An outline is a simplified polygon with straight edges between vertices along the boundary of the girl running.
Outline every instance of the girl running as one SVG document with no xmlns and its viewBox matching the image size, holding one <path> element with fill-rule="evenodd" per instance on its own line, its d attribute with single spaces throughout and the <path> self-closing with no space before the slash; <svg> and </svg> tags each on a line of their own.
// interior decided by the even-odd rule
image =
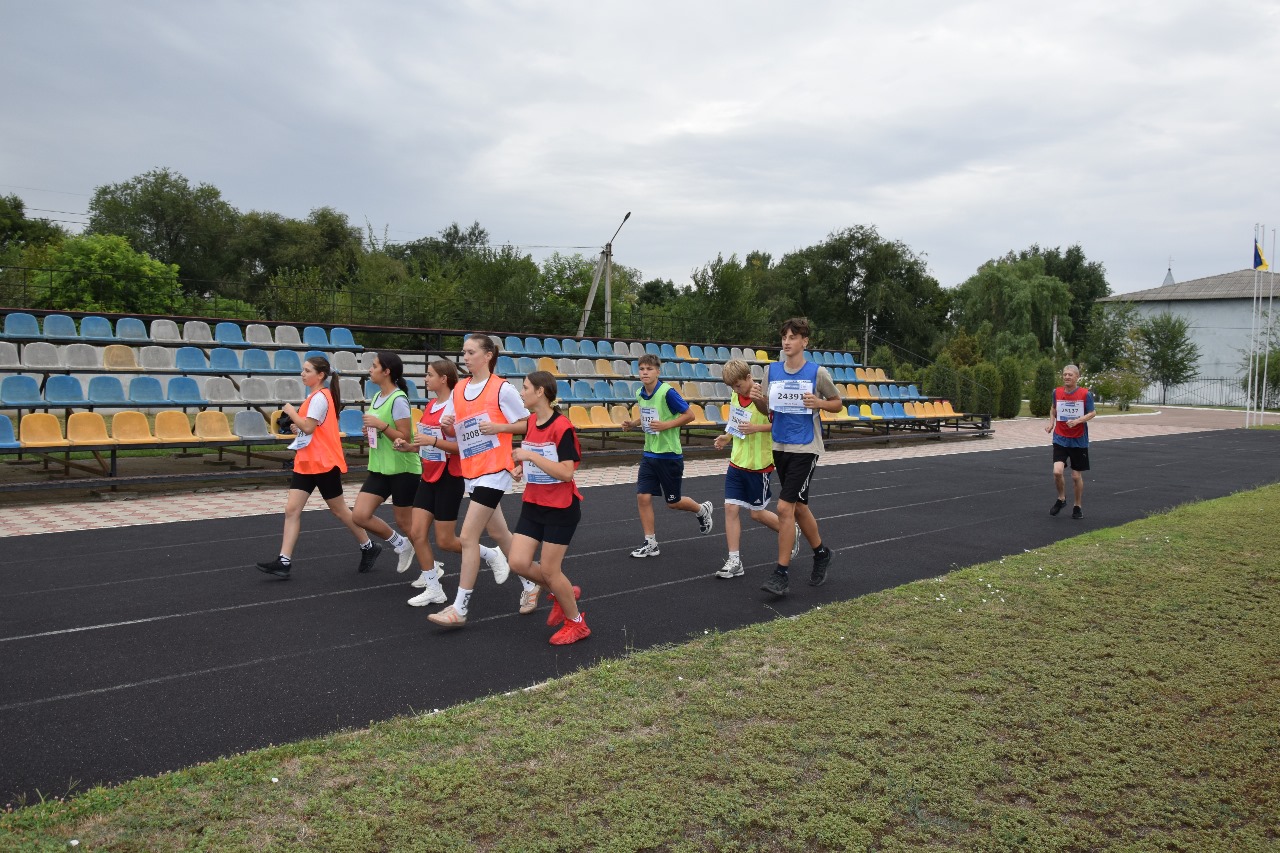
<svg viewBox="0 0 1280 853">
<path fill-rule="evenodd" d="M 572 585 L 562 572 L 562 562 L 581 515 L 581 496 L 574 481 L 574 474 L 581 459 L 581 451 L 574 426 L 552 405 L 557 395 L 556 379 L 548 371 L 537 371 L 525 377 L 521 400 L 531 413 L 530 424 L 520 447 L 513 451 L 513 460 L 524 464 L 514 474 L 526 480 L 521 513 L 513 538 L 509 557 L 512 570 L 551 592 L 553 605 L 547 621 L 548 626 L 562 626 L 548 641 L 556 645 L 570 644 L 586 638 L 591 632 L 577 606 L 580 588 Z M 540 563 L 533 563 L 533 555 L 541 545 Z"/>
<path fill-rule="evenodd" d="M 396 448 L 417 449 L 422 461 L 422 475 L 416 489 L 409 535 L 420 564 L 424 568 L 421 575 L 411 586 L 425 590 L 407 601 L 412 607 L 444 603 L 448 598 L 440 584 L 442 564 L 435 562 L 428 535 L 434 525 L 437 547 L 459 554 L 463 549 L 457 536 L 456 525 L 464 488 L 457 442 L 445 436 L 441 423 L 443 417 L 453 414 L 452 391 L 458 381 L 457 367 L 449 360 L 439 359 L 428 364 L 425 387 L 436 398 L 426 406 L 413 443 L 397 440 Z"/>
<path fill-rule="evenodd" d="M 327 359 L 321 356 L 312 356 L 303 363 L 300 376 L 310 393 L 299 410 L 289 403 L 282 407 L 297 437 L 289 447 L 296 450 L 290 487 L 287 496 L 283 536 L 278 559 L 256 563 L 260 571 L 285 579 L 290 578 L 291 556 L 299 536 L 302 511 L 311 493 L 317 488 L 333 514 L 350 530 L 362 549 L 360 570 L 364 571 L 366 549 L 377 547 L 353 518 L 344 500 L 341 476 L 347 469 L 338 427 L 338 415 L 341 403 L 340 389 L 337 382 L 332 380 L 332 369 Z"/>
<path fill-rule="evenodd" d="M 403 531 L 411 530 L 413 504 L 422 471 L 422 461 L 412 447 L 398 448 L 396 443 L 412 439 L 412 415 L 407 393 L 402 359 L 395 352 L 377 351 L 368 372 L 369 377 L 378 387 L 368 410 L 362 417 L 369 448 L 368 475 L 357 497 L 353 514 L 355 522 L 369 532 L 389 542 L 399 556 L 397 572 L 405 572 L 413 562 L 414 548 L 410 540 L 374 515 L 375 510 L 390 497 L 397 526 Z M 381 550 L 381 546 L 372 545 L 364 552 L 360 572 L 369 571 Z"/>
<path fill-rule="evenodd" d="M 453 604 L 427 618 L 444 627 L 459 628 L 465 625 L 470 601 L 482 558 L 488 563 L 498 584 L 504 582 L 509 574 L 509 565 L 503 551 L 509 549 L 511 538 L 499 505 L 503 495 L 512 484 L 512 436 L 525 434 L 529 412 L 521 401 L 519 392 L 502 378 L 492 373 L 498 357 L 498 347 L 486 334 L 472 334 L 465 339 L 462 354 L 463 363 L 471 376 L 454 387 L 452 395 L 453 413 L 442 417 L 441 424 L 447 436 L 454 437 L 458 445 L 465 492 L 471 499 L 460 534 L 462 553 L 459 587 Z M 537 602 L 537 586 L 525 580 L 526 588 L 521 598 L 521 612 L 532 612 Z M 490 548 L 480 544 L 480 537 L 486 528 L 499 547 Z"/>
</svg>

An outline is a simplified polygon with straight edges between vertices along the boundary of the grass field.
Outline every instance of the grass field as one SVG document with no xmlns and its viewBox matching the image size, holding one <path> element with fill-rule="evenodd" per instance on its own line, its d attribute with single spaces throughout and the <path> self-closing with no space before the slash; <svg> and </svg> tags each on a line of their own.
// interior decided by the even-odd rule
<svg viewBox="0 0 1280 853">
<path fill-rule="evenodd" d="M 1280 841 L 1280 594 L 1274 532 L 1280 485 L 1217 500 L 944 575 L 806 614 L 608 662 L 533 689 L 302 743 L 276 747 L 58 801 L 30 805 L 0 816 L 0 850 L 77 849 L 544 850 L 1277 850 Z"/>
</svg>

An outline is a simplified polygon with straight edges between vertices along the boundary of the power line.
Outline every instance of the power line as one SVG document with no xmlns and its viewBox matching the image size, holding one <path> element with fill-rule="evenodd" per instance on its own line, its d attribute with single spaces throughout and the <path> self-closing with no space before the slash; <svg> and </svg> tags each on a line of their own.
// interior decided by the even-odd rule
<svg viewBox="0 0 1280 853">
<path fill-rule="evenodd" d="M 34 207 L 30 207 L 26 210 L 55 213 L 79 216 L 87 216 L 88 212 L 69 211 L 61 210 L 45 209 Z"/>
<path fill-rule="evenodd" d="M 90 194 L 54 190 L 16 185 L 0 184 L 0 187 L 12 189 L 19 189 L 31 191 L 52 193 L 56 194 L 71 195 L 85 197 L 91 197 Z"/>
</svg>

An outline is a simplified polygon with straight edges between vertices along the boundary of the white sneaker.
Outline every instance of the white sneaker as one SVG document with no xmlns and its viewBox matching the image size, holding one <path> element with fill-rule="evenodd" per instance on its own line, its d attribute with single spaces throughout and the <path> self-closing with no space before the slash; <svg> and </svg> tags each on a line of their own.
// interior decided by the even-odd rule
<svg viewBox="0 0 1280 853">
<path fill-rule="evenodd" d="M 644 543 L 638 548 L 631 552 L 630 556 L 634 558 L 643 558 L 659 556 L 660 550 L 656 541 L 651 542 L 646 539 Z"/>
<path fill-rule="evenodd" d="M 713 504 L 709 500 L 700 504 L 701 508 L 697 516 L 700 533 L 703 535 L 709 534 L 713 528 Z"/>
<path fill-rule="evenodd" d="M 431 584 L 428 576 L 429 572 L 423 571 L 418 578 L 411 582 L 411 587 L 421 589 L 428 588 Z M 440 576 L 444 567 L 442 562 L 436 561 L 434 564 L 434 569 L 437 573 L 437 580 Z"/>
<path fill-rule="evenodd" d="M 416 553 L 411 542 L 406 539 L 402 549 L 397 549 L 396 552 L 398 556 L 397 573 L 403 573 L 409 569 L 415 559 Z"/>
<path fill-rule="evenodd" d="M 443 588 L 438 585 L 433 588 L 428 588 L 421 593 L 409 599 L 407 603 L 411 606 L 417 607 L 443 603 L 447 601 L 448 597 Z"/>
<path fill-rule="evenodd" d="M 791 558 L 794 559 L 799 552 L 803 540 L 803 536 L 797 523 L 795 526 L 795 537 L 791 553 Z"/>
<path fill-rule="evenodd" d="M 509 563 L 499 548 L 493 547 L 491 550 L 491 557 L 486 561 L 493 574 L 496 583 L 501 584 L 509 577 L 510 571 Z"/>
<path fill-rule="evenodd" d="M 744 571 L 740 558 L 729 557 L 719 571 L 715 572 L 716 577 L 727 579 L 742 576 Z"/>
</svg>

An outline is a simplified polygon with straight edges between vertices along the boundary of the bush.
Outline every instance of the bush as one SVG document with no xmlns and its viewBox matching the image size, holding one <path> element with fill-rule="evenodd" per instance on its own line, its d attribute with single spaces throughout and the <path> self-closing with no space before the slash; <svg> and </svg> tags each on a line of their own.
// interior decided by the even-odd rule
<svg viewBox="0 0 1280 853">
<path fill-rule="evenodd" d="M 889 376 L 896 377 L 897 363 L 892 348 L 887 345 L 883 344 L 876 347 L 872 353 L 868 364 L 883 368 Z"/>
<path fill-rule="evenodd" d="M 998 417 L 1007 419 L 1016 418 L 1020 412 L 1024 389 L 1024 378 L 1022 366 L 1019 360 L 1012 356 L 1007 356 L 1000 361 L 998 369 L 1001 379 L 1001 391 L 996 413 Z"/>
<path fill-rule="evenodd" d="M 973 402 L 972 412 L 982 414 L 997 415 L 1002 394 L 1002 378 L 1000 372 L 995 365 L 985 361 L 972 368 L 974 381 Z"/>
<path fill-rule="evenodd" d="M 1036 367 L 1030 398 L 1030 412 L 1033 417 L 1045 418 L 1050 415 L 1052 408 L 1052 394 L 1057 385 L 1057 373 L 1052 362 L 1047 359 L 1042 359 Z"/>
<path fill-rule="evenodd" d="M 1145 386 L 1143 378 L 1134 372 L 1121 369 L 1112 369 L 1093 376 L 1087 386 L 1094 394 L 1096 400 L 1100 401 L 1104 400 L 1112 403 L 1122 411 L 1127 411 L 1135 400 L 1139 399 Z"/>
</svg>

